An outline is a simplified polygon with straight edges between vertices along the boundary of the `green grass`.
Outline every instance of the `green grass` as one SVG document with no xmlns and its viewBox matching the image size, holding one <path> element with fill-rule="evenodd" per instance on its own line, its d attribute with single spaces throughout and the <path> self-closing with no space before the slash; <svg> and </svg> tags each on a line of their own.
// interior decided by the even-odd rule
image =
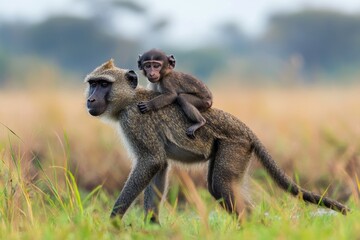
<svg viewBox="0 0 360 240">
<path fill-rule="evenodd" d="M 186 194 L 189 203 L 179 204 L 176 198 L 163 205 L 160 218 L 161 226 L 143 222 L 144 215 L 142 208 L 138 203 L 132 206 L 122 221 L 109 219 L 110 211 L 116 196 L 107 193 L 99 186 L 91 192 L 85 192 L 79 189 L 74 175 L 68 168 L 71 155 L 66 134 L 62 143 L 64 156 L 64 166 L 49 165 L 45 166 L 33 156 L 31 160 L 37 167 L 37 172 L 34 177 L 29 178 L 26 166 L 29 161 L 12 141 L 21 141 L 17 135 L 9 129 L 8 141 L 0 143 L 0 239 L 175 239 L 348 239 L 360 239 L 360 215 L 358 199 L 353 197 L 348 204 L 353 212 L 346 216 L 312 206 L 303 203 L 283 193 L 266 192 L 261 186 L 262 183 L 255 182 L 257 194 L 257 204 L 252 213 L 240 224 L 235 217 L 228 214 L 217 204 L 205 190 L 200 190 Z M 175 195 L 170 188 L 170 197 Z M 272 184 L 269 189 L 277 188 Z M 177 186 L 174 191 L 178 192 Z"/>
</svg>

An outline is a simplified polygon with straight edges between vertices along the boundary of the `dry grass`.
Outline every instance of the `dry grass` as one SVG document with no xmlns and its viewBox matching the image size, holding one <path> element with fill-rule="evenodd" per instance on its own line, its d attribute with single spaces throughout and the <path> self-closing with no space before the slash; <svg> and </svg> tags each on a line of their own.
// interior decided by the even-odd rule
<svg viewBox="0 0 360 240">
<path fill-rule="evenodd" d="M 112 239 L 116 238 L 133 239 L 280 239 L 358 239 L 360 228 L 359 219 L 360 161 L 360 87 L 343 88 L 253 89 L 236 88 L 228 89 L 214 87 L 215 106 L 231 113 L 249 125 L 283 168 L 305 187 L 328 195 L 347 203 L 353 210 L 345 219 L 341 214 L 334 215 L 316 210 L 287 195 L 280 193 L 258 164 L 254 164 L 252 174 L 256 180 L 252 184 L 256 206 L 252 214 L 239 225 L 235 218 L 224 212 L 205 190 L 199 190 L 194 186 L 205 185 L 204 168 L 191 172 L 191 180 L 187 173 L 176 171 L 178 177 L 171 178 L 179 184 L 173 184 L 161 214 L 162 228 L 142 222 L 142 209 L 136 206 L 130 209 L 124 219 L 124 225 L 108 221 L 109 212 L 115 197 L 95 187 L 101 184 L 108 191 L 118 193 L 128 174 L 130 164 L 115 131 L 95 118 L 89 116 L 84 107 L 83 89 L 47 89 L 39 91 L 0 91 L 0 138 L 0 239 Z M 188 204 L 177 205 L 184 198 Z M 91 194 L 82 190 L 95 189 Z"/>
<path fill-rule="evenodd" d="M 222 109 L 233 114 L 250 126 L 268 148 L 273 156 L 286 171 L 298 175 L 298 181 L 308 188 L 317 188 L 322 192 L 330 185 L 330 194 L 337 194 L 337 197 L 346 199 L 349 194 L 355 191 L 356 176 L 360 176 L 360 86 L 344 88 L 293 88 L 275 89 L 227 88 L 213 87 L 215 107 Z M 10 128 L 21 138 L 22 142 L 11 138 L 10 143 L 18 147 L 29 180 L 38 174 L 31 161 L 35 158 L 45 165 L 56 165 L 63 166 L 68 163 L 76 175 L 80 186 L 86 189 L 92 189 L 101 184 L 109 191 L 118 191 L 126 178 L 130 167 L 126 154 L 114 130 L 97 119 L 89 116 L 85 110 L 83 89 L 79 88 L 74 90 L 56 89 L 13 91 L 0 91 L 0 122 Z M 0 130 L 0 147 L 9 145 L 9 131 L 1 125 Z M 192 174 L 198 186 L 204 184 L 205 176 Z M 3 148 L 0 153 L 5 154 Z"/>
</svg>

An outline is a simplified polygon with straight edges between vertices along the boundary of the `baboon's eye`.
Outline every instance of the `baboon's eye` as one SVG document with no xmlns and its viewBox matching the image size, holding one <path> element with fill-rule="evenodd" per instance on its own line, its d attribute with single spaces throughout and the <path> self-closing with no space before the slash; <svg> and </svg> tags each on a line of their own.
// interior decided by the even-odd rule
<svg viewBox="0 0 360 240">
<path fill-rule="evenodd" d="M 90 81 L 89 83 L 90 87 L 94 88 L 95 87 L 97 86 L 97 82 L 95 81 Z"/>
<path fill-rule="evenodd" d="M 100 85 L 102 86 L 100 87 L 106 87 L 110 84 L 106 81 L 101 81 Z"/>
</svg>

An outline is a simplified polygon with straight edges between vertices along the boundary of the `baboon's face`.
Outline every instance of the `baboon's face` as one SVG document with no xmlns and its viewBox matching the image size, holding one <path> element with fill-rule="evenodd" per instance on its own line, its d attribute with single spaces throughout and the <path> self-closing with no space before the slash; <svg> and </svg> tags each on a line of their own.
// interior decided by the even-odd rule
<svg viewBox="0 0 360 240">
<path fill-rule="evenodd" d="M 175 66 L 175 59 L 173 55 L 166 56 L 166 54 L 159 50 L 153 49 L 151 50 L 146 52 L 142 55 L 139 56 L 138 62 L 138 66 L 139 70 L 142 70 L 144 75 L 150 82 L 155 83 L 159 82 L 162 78 L 173 70 Z"/>
<path fill-rule="evenodd" d="M 150 60 L 148 61 L 144 61 L 142 65 L 142 67 L 144 74 L 150 82 L 155 83 L 159 81 L 161 77 L 161 71 L 163 68 L 163 63 L 162 61 Z"/>
<path fill-rule="evenodd" d="M 87 101 L 87 108 L 89 113 L 93 116 L 98 116 L 104 113 L 107 108 L 108 104 L 108 97 L 112 87 L 112 83 L 103 79 L 94 79 L 88 81 L 89 85 L 89 91 Z"/>
</svg>

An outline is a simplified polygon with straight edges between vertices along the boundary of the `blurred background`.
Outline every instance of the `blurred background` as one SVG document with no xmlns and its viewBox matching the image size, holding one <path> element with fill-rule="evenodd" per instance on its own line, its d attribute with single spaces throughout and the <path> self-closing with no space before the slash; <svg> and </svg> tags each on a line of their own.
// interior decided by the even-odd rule
<svg viewBox="0 0 360 240">
<path fill-rule="evenodd" d="M 90 190 L 99 185 L 110 192 L 118 192 L 127 176 L 131 164 L 114 130 L 87 114 L 85 107 L 83 79 L 92 69 L 113 57 L 118 67 L 137 70 L 137 56 L 150 48 L 160 48 L 177 59 L 177 70 L 193 74 L 208 84 L 214 93 L 214 105 L 233 114 L 250 126 L 259 136 L 282 167 L 306 187 L 321 191 L 330 188 L 329 192 L 338 198 L 346 199 L 356 191 L 356 178 L 360 173 L 360 2 L 353 0 L 314 1 L 302 0 L 285 1 L 279 0 L 242 1 L 232 0 L 224 1 L 208 0 L 188 1 L 132 0 L 33 0 L 0 1 L 0 158 L 7 163 L 15 152 L 21 159 L 25 177 L 30 182 L 36 182 L 40 177 L 37 162 L 42 164 L 44 168 L 54 165 L 69 166 L 74 173 L 82 189 Z M 197 185 L 204 186 L 206 177 L 202 168 L 189 173 Z M 263 179 L 263 172 L 255 163 L 251 174 L 259 179 Z M 147 81 L 141 76 L 142 86 Z"/>
<path fill-rule="evenodd" d="M 177 57 L 179 69 L 188 71 L 208 82 L 216 82 L 219 75 L 247 84 L 298 84 L 320 82 L 328 83 L 333 82 L 342 84 L 356 81 L 360 68 L 360 5 L 355 1 L 311 1 L 299 0 L 286 3 L 280 0 L 264 1 L 249 3 L 234 0 L 221 3 L 214 0 L 193 3 L 180 1 L 165 2 L 158 0 L 141 1 L 109 0 L 61 0 L 53 1 L 37 0 L 31 3 L 24 0 L 5 1 L 0 4 L 0 86 L 17 86 L 32 85 L 31 76 L 38 78 L 39 69 L 52 69 L 53 74 L 73 74 L 74 79 L 61 77 L 61 82 L 79 83 L 82 77 L 100 63 L 112 57 L 124 68 L 136 68 L 136 59 L 139 54 L 153 47 L 161 48 Z M 42 84 L 48 84 L 57 79 L 46 79 Z M 37 68 L 36 74 L 30 71 Z"/>
</svg>

